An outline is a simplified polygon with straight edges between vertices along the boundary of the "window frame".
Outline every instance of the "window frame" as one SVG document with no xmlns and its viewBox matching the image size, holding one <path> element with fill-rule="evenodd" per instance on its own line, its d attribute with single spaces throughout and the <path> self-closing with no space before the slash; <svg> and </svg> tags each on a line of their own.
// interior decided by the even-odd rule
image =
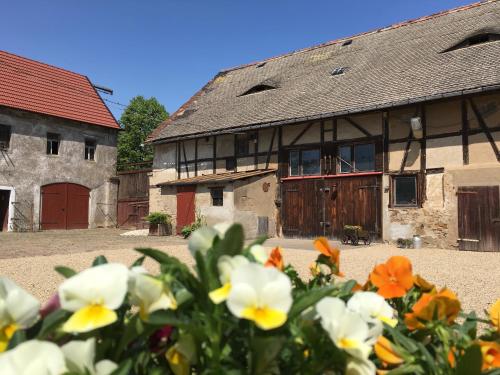
<svg viewBox="0 0 500 375">
<path fill-rule="evenodd" d="M 421 208 L 420 195 L 419 177 L 418 173 L 410 173 L 408 174 L 404 174 L 392 175 L 390 181 L 391 186 L 390 187 L 391 197 L 390 201 L 391 207 L 396 208 Z M 402 178 L 413 178 L 415 183 L 415 204 L 398 204 L 396 201 L 396 196 L 397 182 L 396 180 Z"/>
<path fill-rule="evenodd" d="M 224 187 L 222 186 L 214 186 L 209 188 L 210 190 L 211 202 L 211 206 L 216 207 L 223 207 L 224 203 Z M 219 195 L 220 192 L 220 197 Z"/>
<path fill-rule="evenodd" d="M 0 136 L 2 133 L 7 135 L 6 138 L 6 139 L 4 142 L 0 137 L 0 150 L 3 151 L 9 150 L 12 133 L 12 126 L 3 124 L 0 124 L 0 129 L 4 128 L 5 130 L 4 132 L 0 131 Z"/>
<path fill-rule="evenodd" d="M 56 156 L 60 155 L 61 139 L 61 137 L 59 133 L 57 133 L 47 132 L 46 149 L 46 153 L 47 155 Z M 53 152 L 54 146 L 53 148 L 53 143 L 57 143 L 57 152 L 55 153 Z"/>
<path fill-rule="evenodd" d="M 349 143 L 339 144 L 337 147 L 337 174 L 361 173 L 365 173 L 374 172 L 377 170 L 377 146 L 375 142 L 360 142 L 356 143 Z M 360 170 L 356 168 L 356 154 L 355 149 L 360 146 L 364 146 L 367 145 L 371 145 L 373 148 L 373 169 Z M 341 169 L 342 165 L 342 161 L 340 159 L 340 149 L 348 147 L 350 148 L 350 171 L 342 171 Z"/>
<path fill-rule="evenodd" d="M 91 138 L 85 138 L 84 143 L 84 159 L 88 161 L 96 161 L 97 142 L 95 139 Z M 90 152 L 87 151 L 87 149 L 90 149 L 93 148 L 92 158 L 88 157 L 89 155 L 90 157 Z"/>
<path fill-rule="evenodd" d="M 321 176 L 321 160 L 322 156 L 320 147 L 309 147 L 307 148 L 295 148 L 287 150 L 288 154 L 288 176 L 294 177 L 309 176 Z M 304 174 L 303 167 L 303 153 L 308 151 L 319 151 L 319 159 L 318 157 L 319 166 L 318 173 L 308 174 Z M 291 174 L 292 169 L 291 164 L 291 153 L 298 153 L 298 174 Z"/>
</svg>

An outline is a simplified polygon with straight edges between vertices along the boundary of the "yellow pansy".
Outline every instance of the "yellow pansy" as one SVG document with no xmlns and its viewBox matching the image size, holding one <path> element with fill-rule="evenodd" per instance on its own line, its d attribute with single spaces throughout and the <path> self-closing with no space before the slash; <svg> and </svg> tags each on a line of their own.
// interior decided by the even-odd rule
<svg viewBox="0 0 500 375">
<path fill-rule="evenodd" d="M 231 275 L 234 270 L 235 269 L 240 266 L 249 263 L 247 259 L 243 256 L 239 255 L 232 257 L 225 255 L 218 259 L 217 267 L 219 272 L 219 280 L 222 285 L 220 288 L 216 289 L 209 293 L 209 297 L 214 303 L 218 304 L 226 300 L 231 290 Z"/>
<path fill-rule="evenodd" d="M 249 263 L 236 268 L 231 275 L 231 290 L 227 300 L 227 305 L 232 314 L 239 318 L 247 319 L 252 321 L 260 328 L 264 330 L 274 329 L 284 324 L 287 319 L 287 314 L 293 302 L 291 293 L 292 287 L 290 279 L 284 274 L 275 268 L 271 268 L 255 263 Z"/>
<path fill-rule="evenodd" d="M 37 299 L 6 277 L 0 277 L 0 353 L 6 349 L 11 338 L 17 329 L 25 329 L 31 327 L 39 318 L 40 303 Z"/>
<path fill-rule="evenodd" d="M 115 311 L 121 306 L 127 292 L 128 269 L 125 265 L 111 263 L 90 268 L 64 281 L 59 288 L 59 296 L 62 309 L 75 312 L 63 326 L 64 331 L 73 333 L 86 332 L 114 323 L 118 317 Z"/>
</svg>

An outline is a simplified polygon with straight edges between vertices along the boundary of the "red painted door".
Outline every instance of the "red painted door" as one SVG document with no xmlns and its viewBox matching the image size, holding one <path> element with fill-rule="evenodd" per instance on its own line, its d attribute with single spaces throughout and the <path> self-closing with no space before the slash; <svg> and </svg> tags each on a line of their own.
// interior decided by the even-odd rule
<svg viewBox="0 0 500 375">
<path fill-rule="evenodd" d="M 188 185 L 184 186 L 177 186 L 177 223 L 176 230 L 177 234 L 180 234 L 183 227 L 192 223 L 195 221 L 195 197 L 196 185 Z"/>
<path fill-rule="evenodd" d="M 42 191 L 41 226 L 43 230 L 58 229 L 84 229 L 88 228 L 88 213 L 89 189 L 80 185 L 64 183 L 46 185 L 42 187 Z"/>
</svg>

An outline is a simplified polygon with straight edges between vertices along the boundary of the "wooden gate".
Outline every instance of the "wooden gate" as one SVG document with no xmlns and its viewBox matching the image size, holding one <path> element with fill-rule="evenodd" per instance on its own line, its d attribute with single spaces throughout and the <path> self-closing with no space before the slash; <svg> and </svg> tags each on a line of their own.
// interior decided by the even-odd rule
<svg viewBox="0 0 500 375">
<path fill-rule="evenodd" d="M 139 170 L 134 170 L 117 172 L 119 180 L 117 214 L 118 226 L 122 228 L 146 228 L 147 224 L 144 219 L 149 213 L 149 174 L 152 169 L 143 169 Z M 134 163 L 137 164 L 146 164 L 144 163 Z"/>
<path fill-rule="evenodd" d="M 42 187 L 41 192 L 42 197 L 41 216 L 41 228 L 44 230 L 57 229 L 84 229 L 88 228 L 88 212 L 90 190 L 84 186 L 68 183 L 58 183 L 47 185 Z"/>
<path fill-rule="evenodd" d="M 460 187 L 457 193 L 458 199 L 458 218 L 459 246 L 460 250 L 485 251 L 500 251 L 500 195 L 498 186 L 490 186 L 488 187 Z"/>
<path fill-rule="evenodd" d="M 176 233 L 180 234 L 183 227 L 192 223 L 195 221 L 195 199 L 196 185 L 187 185 L 185 186 L 177 186 L 177 205 L 176 228 Z"/>
<path fill-rule="evenodd" d="M 344 225 L 361 225 L 365 229 L 371 232 L 374 238 L 379 238 L 381 234 L 381 203 L 380 176 L 362 176 L 358 177 L 342 177 L 327 179 L 315 179 L 293 180 L 283 182 L 283 203 L 282 212 L 283 232 L 285 236 L 296 237 L 304 237 L 325 236 L 335 238 L 340 238 Z"/>
</svg>

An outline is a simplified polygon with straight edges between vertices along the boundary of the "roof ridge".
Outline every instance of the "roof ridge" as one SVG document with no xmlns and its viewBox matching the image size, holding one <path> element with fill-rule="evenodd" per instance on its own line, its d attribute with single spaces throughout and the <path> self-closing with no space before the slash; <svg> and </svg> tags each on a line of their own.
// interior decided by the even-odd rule
<svg viewBox="0 0 500 375">
<path fill-rule="evenodd" d="M 18 54 L 3 50 L 0 50 L 0 52 L 13 56 L 22 60 L 27 60 L 47 67 L 52 68 L 59 70 L 85 78 L 87 78 L 87 76 L 83 74 L 64 68 L 47 63 L 37 60 L 19 55 Z"/>
<path fill-rule="evenodd" d="M 295 50 L 289 52 L 264 59 L 245 64 L 237 65 L 237 66 L 221 70 L 218 74 L 223 74 L 258 64 L 264 63 L 278 59 L 287 57 L 325 47 L 348 40 L 381 32 L 397 29 L 397 28 L 425 21 L 450 14 L 466 10 L 491 3 L 496 2 L 500 0 L 480 0 L 480 1 L 449 9 L 416 18 L 403 21 L 387 26 L 356 34 L 349 36 L 343 37 L 325 42 L 316 45 Z"/>
</svg>

